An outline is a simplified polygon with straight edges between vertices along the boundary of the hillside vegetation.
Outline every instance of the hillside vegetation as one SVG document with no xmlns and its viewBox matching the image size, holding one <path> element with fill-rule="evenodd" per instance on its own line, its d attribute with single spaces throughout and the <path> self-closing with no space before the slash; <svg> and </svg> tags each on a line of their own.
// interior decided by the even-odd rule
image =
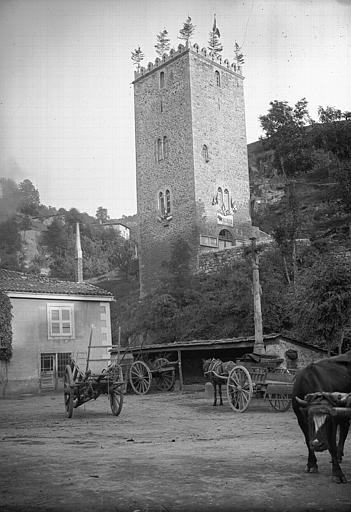
<svg viewBox="0 0 351 512">
<path fill-rule="evenodd" d="M 264 138 L 248 146 L 251 193 L 251 213 L 254 225 L 271 235 L 274 242 L 265 247 L 259 245 L 261 296 L 264 333 L 283 332 L 307 342 L 323 346 L 331 350 L 341 350 L 350 345 L 351 294 L 350 241 L 351 197 L 351 114 L 334 108 L 320 108 L 318 122 L 311 121 L 306 100 L 302 98 L 293 108 L 285 102 L 272 101 L 267 114 L 260 117 Z M 1 179 L 2 195 L 0 206 L 0 250 L 1 266 L 29 272 L 47 271 L 49 275 L 67 279 L 75 279 L 75 223 L 80 222 L 85 279 L 113 292 L 117 301 L 112 304 L 112 330 L 114 343 L 121 337 L 123 344 L 136 342 L 153 343 L 206 338 L 211 339 L 254 335 L 251 256 L 249 248 L 243 249 L 242 259 L 209 275 L 192 275 L 189 269 L 189 247 L 181 238 L 174 244 L 171 258 L 160 269 L 160 282 L 153 294 L 140 300 L 134 245 L 97 222 L 106 220 L 107 211 L 100 207 L 95 218 L 75 210 L 57 210 L 40 204 L 39 193 L 28 179 L 18 185 L 10 180 Z M 24 240 L 31 240 L 32 251 L 25 250 Z"/>
<path fill-rule="evenodd" d="M 39 192 L 28 179 L 18 185 L 13 180 L 0 178 L 1 195 L 0 204 L 0 265 L 4 268 L 33 273 L 45 273 L 50 276 L 68 280 L 76 280 L 76 229 L 79 222 L 83 256 L 84 278 L 88 279 L 101 276 L 116 271 L 127 279 L 137 273 L 137 262 L 135 258 L 135 243 L 125 239 L 111 227 L 104 225 L 107 218 L 107 211 L 100 207 L 95 218 L 74 208 L 68 211 L 62 208 L 57 209 L 40 204 Z"/>
</svg>

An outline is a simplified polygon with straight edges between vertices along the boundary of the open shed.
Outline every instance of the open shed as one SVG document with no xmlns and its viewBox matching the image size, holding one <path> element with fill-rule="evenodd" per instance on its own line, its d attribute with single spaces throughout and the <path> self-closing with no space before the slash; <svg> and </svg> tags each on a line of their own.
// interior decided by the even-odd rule
<svg viewBox="0 0 351 512">
<path fill-rule="evenodd" d="M 205 381 L 202 368 L 202 360 L 214 357 L 226 361 L 235 361 L 247 354 L 253 353 L 255 337 L 251 336 L 234 338 L 209 340 L 197 340 L 126 347 L 113 347 L 111 351 L 111 359 L 128 360 L 132 354 L 134 360 L 142 357 L 145 361 L 167 356 L 169 360 L 178 361 L 178 375 L 181 389 L 184 384 L 200 383 Z M 303 367 L 312 362 L 321 359 L 327 355 L 326 351 L 317 347 L 298 341 L 278 333 L 263 336 L 266 355 L 278 356 L 281 360 L 280 367 L 296 369 Z"/>
</svg>

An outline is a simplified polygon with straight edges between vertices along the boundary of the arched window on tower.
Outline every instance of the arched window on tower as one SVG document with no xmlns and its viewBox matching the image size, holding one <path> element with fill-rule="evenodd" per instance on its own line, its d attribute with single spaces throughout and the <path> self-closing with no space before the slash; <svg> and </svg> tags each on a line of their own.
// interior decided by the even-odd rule
<svg viewBox="0 0 351 512">
<path fill-rule="evenodd" d="M 164 73 L 162 70 L 160 73 L 160 87 L 161 89 L 164 88 L 165 84 L 165 78 Z"/>
<path fill-rule="evenodd" d="M 210 161 L 209 160 L 208 148 L 207 145 L 204 144 L 202 147 L 202 155 L 205 161 L 206 162 Z"/>
<path fill-rule="evenodd" d="M 218 241 L 218 245 L 219 249 L 225 249 L 225 248 L 233 246 L 234 244 L 232 235 L 229 230 L 224 229 L 220 231 Z"/>
<path fill-rule="evenodd" d="M 157 161 L 159 161 L 163 160 L 163 142 L 161 138 L 158 138 L 157 141 Z"/>
<path fill-rule="evenodd" d="M 224 193 L 223 200 L 224 208 L 227 212 L 229 209 L 229 193 L 228 189 L 224 189 Z"/>
<path fill-rule="evenodd" d="M 166 212 L 168 215 L 171 211 L 171 198 L 170 191 L 167 189 L 165 193 L 166 199 Z"/>
<path fill-rule="evenodd" d="M 223 205 L 223 193 L 221 187 L 218 187 L 217 196 L 218 203 L 218 207 L 221 209 Z"/>
<path fill-rule="evenodd" d="M 165 205 L 164 196 L 163 192 L 159 192 L 159 210 L 162 216 L 165 212 Z"/>
<path fill-rule="evenodd" d="M 216 84 L 219 88 L 221 85 L 221 80 L 220 73 L 217 69 L 215 72 L 215 76 Z"/>
<path fill-rule="evenodd" d="M 165 135 L 163 138 L 163 157 L 165 160 L 168 156 L 168 139 Z"/>
</svg>

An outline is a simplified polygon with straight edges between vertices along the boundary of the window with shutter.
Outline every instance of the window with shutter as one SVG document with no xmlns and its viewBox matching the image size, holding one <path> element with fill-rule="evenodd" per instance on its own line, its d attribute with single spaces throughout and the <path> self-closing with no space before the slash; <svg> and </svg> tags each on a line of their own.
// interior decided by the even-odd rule
<svg viewBox="0 0 351 512">
<path fill-rule="evenodd" d="M 54 304 L 52 303 L 47 305 L 48 321 L 48 334 L 49 338 L 61 337 L 70 338 L 74 337 L 74 308 L 73 304 Z"/>
</svg>

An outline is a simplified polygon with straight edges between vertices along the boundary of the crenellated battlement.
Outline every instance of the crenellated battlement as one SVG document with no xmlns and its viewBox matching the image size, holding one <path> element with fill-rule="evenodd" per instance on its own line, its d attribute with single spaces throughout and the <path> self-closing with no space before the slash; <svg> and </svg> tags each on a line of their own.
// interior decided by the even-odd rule
<svg viewBox="0 0 351 512">
<path fill-rule="evenodd" d="M 234 73 L 238 74 L 242 76 L 242 67 L 235 62 L 230 63 L 228 59 L 223 60 L 221 56 L 217 55 L 213 52 L 209 51 L 205 48 L 200 48 L 197 43 L 191 44 L 190 45 L 187 41 L 186 45 L 179 44 L 176 51 L 173 47 L 168 54 L 163 54 L 162 58 L 157 57 L 154 63 L 150 61 L 146 67 L 140 67 L 139 70 L 134 71 L 134 80 L 146 75 L 151 72 L 165 63 L 186 52 L 190 50 L 192 52 L 196 53 L 209 60 L 210 60 Z"/>
</svg>

